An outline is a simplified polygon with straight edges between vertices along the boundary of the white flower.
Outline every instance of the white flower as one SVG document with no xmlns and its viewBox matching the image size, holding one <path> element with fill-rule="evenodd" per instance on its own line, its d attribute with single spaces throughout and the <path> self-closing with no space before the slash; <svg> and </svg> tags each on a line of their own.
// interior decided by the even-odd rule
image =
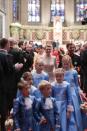
<svg viewBox="0 0 87 131">
<path fill-rule="evenodd" d="M 5 122 L 5 126 L 13 126 L 13 119 L 7 119 Z"/>
</svg>

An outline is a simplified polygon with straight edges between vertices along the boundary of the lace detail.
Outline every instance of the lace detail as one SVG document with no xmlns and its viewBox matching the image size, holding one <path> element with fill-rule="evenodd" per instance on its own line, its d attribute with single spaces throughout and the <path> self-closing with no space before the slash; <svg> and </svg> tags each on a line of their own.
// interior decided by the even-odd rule
<svg viewBox="0 0 87 131">
<path fill-rule="evenodd" d="M 31 109 L 32 107 L 32 103 L 33 103 L 31 99 L 29 98 L 25 98 L 25 105 L 26 109 Z"/>
<path fill-rule="evenodd" d="M 51 98 L 46 98 L 44 106 L 44 109 L 52 109 L 53 108 L 53 104 Z"/>
</svg>

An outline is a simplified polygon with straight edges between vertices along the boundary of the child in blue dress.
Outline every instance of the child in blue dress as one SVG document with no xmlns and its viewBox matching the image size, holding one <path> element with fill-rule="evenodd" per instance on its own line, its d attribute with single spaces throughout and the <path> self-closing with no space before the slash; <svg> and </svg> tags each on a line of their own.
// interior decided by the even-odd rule
<svg viewBox="0 0 87 131">
<path fill-rule="evenodd" d="M 39 87 L 40 90 L 42 94 L 41 100 L 40 98 L 39 103 L 37 110 L 38 114 L 37 120 L 39 121 L 40 127 L 40 131 L 59 131 L 59 115 L 58 110 L 55 99 L 52 97 L 51 96 L 51 85 L 48 81 L 44 80 L 40 82 Z"/>
<path fill-rule="evenodd" d="M 28 93 L 32 96 L 33 96 L 38 99 L 41 97 L 41 93 L 40 93 L 39 89 L 38 89 L 34 86 L 31 84 L 33 83 L 32 76 L 31 72 L 26 72 L 24 73 L 23 74 L 21 80 L 24 80 L 28 82 L 28 88 L 30 93 Z M 34 127 L 35 131 L 38 131 L 39 129 L 38 123 L 34 118 Z M 17 95 L 17 97 L 21 95 L 21 90 L 18 90 Z"/>
<path fill-rule="evenodd" d="M 60 119 L 61 131 L 69 131 L 68 127 L 69 127 L 68 123 L 69 125 L 68 120 L 70 119 L 71 115 L 71 114 L 73 111 L 73 107 L 71 101 L 71 95 L 70 84 L 68 82 L 64 81 L 64 70 L 61 68 L 59 68 L 55 70 L 55 76 L 56 80 L 52 83 L 52 95 L 56 100 L 57 106 L 59 111 L 60 117 Z M 75 130 L 70 130 L 73 131 L 77 131 Z"/>
<path fill-rule="evenodd" d="M 13 113 L 14 127 L 15 131 L 33 131 L 33 117 L 34 107 L 36 102 L 35 97 L 29 95 L 28 83 L 27 82 L 22 80 L 22 82 L 21 80 L 18 84 L 19 89 L 20 87 L 21 92 L 21 96 L 20 96 L 14 100 L 13 109 Z"/>
<path fill-rule="evenodd" d="M 36 97 L 37 98 L 41 97 L 39 96 L 41 95 L 39 90 L 34 86 L 33 85 L 32 75 L 31 72 L 24 72 L 21 79 L 22 79 L 28 82 L 29 87 L 29 91 L 31 95 Z M 21 91 L 18 89 L 17 93 L 17 97 L 21 95 Z"/>
<path fill-rule="evenodd" d="M 45 80 L 49 81 L 49 77 L 47 73 L 43 71 L 43 69 L 44 65 L 42 60 L 41 59 L 37 59 L 35 62 L 35 70 L 32 71 L 33 81 L 34 86 L 38 88 L 39 83 L 43 80 Z"/>
<path fill-rule="evenodd" d="M 69 55 L 65 55 L 64 57 L 63 55 L 62 61 L 62 65 L 65 71 L 64 76 L 64 80 L 65 80 L 70 83 L 71 93 L 72 99 L 72 103 L 74 108 L 74 112 L 72 113 L 72 117 L 70 117 L 74 119 L 70 119 L 70 123 L 76 127 L 77 127 L 77 131 L 80 130 L 78 131 L 83 131 L 82 122 L 81 112 L 80 107 L 80 96 L 81 98 L 85 96 L 84 95 L 79 86 L 78 81 L 78 75 L 77 71 L 72 68 L 72 61 L 70 56 Z"/>
</svg>

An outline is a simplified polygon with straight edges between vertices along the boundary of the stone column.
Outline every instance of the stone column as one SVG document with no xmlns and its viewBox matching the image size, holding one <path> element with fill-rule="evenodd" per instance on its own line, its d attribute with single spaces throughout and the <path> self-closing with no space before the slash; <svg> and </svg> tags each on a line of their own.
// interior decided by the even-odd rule
<svg viewBox="0 0 87 131">
<path fill-rule="evenodd" d="M 6 37 L 9 37 L 10 35 L 10 25 L 12 22 L 12 0 L 6 0 L 6 12 L 5 16 L 6 14 L 5 21 L 5 31 Z"/>
<path fill-rule="evenodd" d="M 65 0 L 65 22 L 67 26 L 70 26 L 74 24 L 75 18 L 75 1 L 73 0 Z"/>
<path fill-rule="evenodd" d="M 41 0 L 41 24 L 44 25 L 48 25 L 50 22 L 50 0 Z"/>
<path fill-rule="evenodd" d="M 30 24 L 28 22 L 28 0 L 21 0 L 21 15 L 20 13 L 21 18 L 20 16 L 21 24 L 26 25 Z"/>
</svg>

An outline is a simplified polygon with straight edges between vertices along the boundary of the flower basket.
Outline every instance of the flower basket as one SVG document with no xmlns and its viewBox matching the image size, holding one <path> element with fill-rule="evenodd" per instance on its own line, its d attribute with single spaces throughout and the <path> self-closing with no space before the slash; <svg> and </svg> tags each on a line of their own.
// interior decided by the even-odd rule
<svg viewBox="0 0 87 131">
<path fill-rule="evenodd" d="M 9 118 L 5 121 L 5 125 L 6 131 L 12 131 L 13 125 L 13 119 Z"/>
</svg>

